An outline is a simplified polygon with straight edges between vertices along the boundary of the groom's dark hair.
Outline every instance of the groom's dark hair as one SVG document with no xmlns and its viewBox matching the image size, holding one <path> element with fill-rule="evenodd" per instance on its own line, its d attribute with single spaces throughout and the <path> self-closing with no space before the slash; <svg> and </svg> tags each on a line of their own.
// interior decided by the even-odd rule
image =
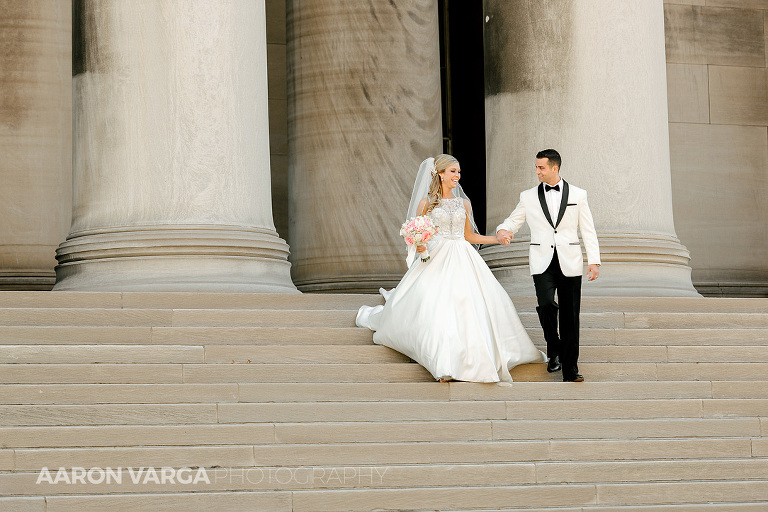
<svg viewBox="0 0 768 512">
<path fill-rule="evenodd" d="M 561 157 L 557 150 L 551 149 L 546 149 L 537 153 L 536 158 L 539 159 L 547 158 L 552 167 L 557 166 L 560 168 L 561 164 Z"/>
</svg>

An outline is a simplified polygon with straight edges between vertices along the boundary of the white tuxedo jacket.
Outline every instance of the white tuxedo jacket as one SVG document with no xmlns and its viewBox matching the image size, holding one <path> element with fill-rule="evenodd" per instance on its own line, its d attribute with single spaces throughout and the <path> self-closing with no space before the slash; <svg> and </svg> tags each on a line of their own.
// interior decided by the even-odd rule
<svg viewBox="0 0 768 512">
<path fill-rule="evenodd" d="M 556 247 L 561 270 L 565 276 L 581 276 L 583 271 L 583 257 L 577 231 L 579 229 L 586 249 L 588 264 L 600 264 L 599 246 L 591 212 L 588 205 L 587 192 L 562 180 L 563 187 L 561 203 L 557 219 L 552 219 L 546 203 L 543 183 L 521 193 L 519 202 L 515 209 L 505 221 L 496 228 L 496 232 L 503 229 L 516 233 L 525 221 L 529 224 L 531 235 L 529 254 L 529 267 L 532 275 L 543 273 L 551 263 Z"/>
</svg>

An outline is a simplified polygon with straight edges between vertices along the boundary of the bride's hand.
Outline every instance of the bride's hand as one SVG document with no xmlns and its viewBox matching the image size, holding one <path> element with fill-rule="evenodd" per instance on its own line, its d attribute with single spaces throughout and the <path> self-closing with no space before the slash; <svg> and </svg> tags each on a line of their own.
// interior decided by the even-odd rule
<svg viewBox="0 0 768 512">
<path fill-rule="evenodd" d="M 424 253 L 427 249 L 426 245 L 416 245 L 416 252 L 419 253 Z"/>
<path fill-rule="evenodd" d="M 513 239 L 513 234 L 506 230 L 499 230 L 496 236 L 498 243 L 502 245 L 509 245 L 511 240 Z"/>
</svg>

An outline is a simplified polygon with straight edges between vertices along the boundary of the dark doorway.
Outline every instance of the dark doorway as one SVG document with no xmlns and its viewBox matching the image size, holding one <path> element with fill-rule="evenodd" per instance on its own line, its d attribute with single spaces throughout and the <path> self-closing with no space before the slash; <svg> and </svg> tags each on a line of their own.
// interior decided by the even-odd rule
<svg viewBox="0 0 768 512">
<path fill-rule="evenodd" d="M 443 122 L 443 151 L 455 156 L 460 161 L 462 172 L 461 184 L 472 202 L 476 222 L 481 233 L 486 233 L 486 178 L 484 93 L 483 2 L 463 0 L 438 0 L 439 7 Z"/>
</svg>

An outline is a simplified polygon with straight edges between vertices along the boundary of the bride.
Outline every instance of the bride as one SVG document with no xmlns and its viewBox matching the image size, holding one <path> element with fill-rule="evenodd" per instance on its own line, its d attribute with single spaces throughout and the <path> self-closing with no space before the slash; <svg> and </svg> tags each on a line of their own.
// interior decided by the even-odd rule
<svg viewBox="0 0 768 512">
<path fill-rule="evenodd" d="M 404 354 L 421 364 L 440 382 L 455 380 L 481 382 L 513 381 L 508 370 L 519 364 L 547 361 L 544 354 L 535 348 L 519 319 L 512 301 L 472 245 L 498 243 L 498 238 L 476 234 L 470 203 L 458 184 L 461 172 L 458 161 L 450 155 L 442 154 L 434 158 L 427 158 L 420 166 L 406 219 L 419 215 L 428 215 L 439 231 L 428 245 L 429 258 L 425 261 L 416 255 L 426 249 L 410 245 L 407 260 L 409 268 L 397 287 L 390 291 L 380 290 L 385 299 L 385 305 L 360 307 L 355 324 L 375 331 L 373 339 L 376 344 L 384 345 Z"/>
</svg>

